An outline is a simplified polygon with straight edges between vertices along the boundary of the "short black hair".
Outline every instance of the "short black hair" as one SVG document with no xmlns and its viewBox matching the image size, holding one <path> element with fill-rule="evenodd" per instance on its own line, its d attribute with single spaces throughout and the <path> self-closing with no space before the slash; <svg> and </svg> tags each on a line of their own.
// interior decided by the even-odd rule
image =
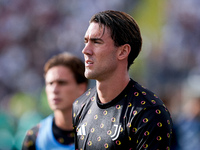
<svg viewBox="0 0 200 150">
<path fill-rule="evenodd" d="M 142 39 L 139 27 L 133 17 L 132 17 L 128 14 L 124 12 L 111 10 L 107 10 L 98 13 L 92 16 L 91 20 L 90 18 L 90 23 L 94 22 L 99 23 L 100 26 L 104 25 L 105 28 L 105 26 L 109 28 L 111 32 L 111 37 L 113 40 L 115 44 L 115 46 L 120 46 L 125 44 L 129 44 L 131 48 L 130 55 L 129 53 L 128 60 L 128 69 L 133 63 L 135 59 L 139 54 L 141 50 L 142 44 Z"/>
</svg>

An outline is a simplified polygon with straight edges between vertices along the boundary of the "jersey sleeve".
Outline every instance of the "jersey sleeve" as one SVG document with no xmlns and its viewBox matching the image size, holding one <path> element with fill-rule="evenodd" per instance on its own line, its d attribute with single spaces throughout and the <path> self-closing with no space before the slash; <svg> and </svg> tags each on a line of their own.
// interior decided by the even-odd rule
<svg viewBox="0 0 200 150">
<path fill-rule="evenodd" d="M 137 117 L 133 119 L 129 138 L 131 143 L 132 143 L 133 147 L 136 147 L 136 150 L 150 150 L 154 149 L 157 150 L 161 150 L 165 149 L 166 150 L 170 149 L 170 142 L 172 131 L 172 123 L 170 115 L 165 107 L 161 106 L 158 106 L 154 107 L 146 108 L 139 113 Z"/>
<path fill-rule="evenodd" d="M 23 142 L 22 149 L 23 150 L 35 150 L 36 149 L 35 144 L 37 136 L 39 129 L 39 125 L 38 125 L 36 126 L 35 126 L 29 130 L 27 132 Z"/>
</svg>

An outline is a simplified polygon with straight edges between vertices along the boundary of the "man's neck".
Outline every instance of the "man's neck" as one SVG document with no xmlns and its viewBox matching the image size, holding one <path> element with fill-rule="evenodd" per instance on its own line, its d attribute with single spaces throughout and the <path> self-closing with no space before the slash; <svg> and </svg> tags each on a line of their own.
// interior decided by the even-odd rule
<svg viewBox="0 0 200 150">
<path fill-rule="evenodd" d="M 120 94 L 128 84 L 130 79 L 129 76 L 124 77 L 126 78 L 121 79 L 117 79 L 111 78 L 114 80 L 109 80 L 98 82 L 100 81 L 96 81 L 96 84 L 98 96 L 101 102 L 102 103 L 106 103 L 112 100 Z"/>
<path fill-rule="evenodd" d="M 71 113 L 73 112 L 69 111 L 65 112 L 61 111 L 56 111 L 54 112 L 55 120 L 55 124 L 60 128 L 64 130 L 72 130 L 73 128 L 72 121 L 72 117 Z"/>
</svg>

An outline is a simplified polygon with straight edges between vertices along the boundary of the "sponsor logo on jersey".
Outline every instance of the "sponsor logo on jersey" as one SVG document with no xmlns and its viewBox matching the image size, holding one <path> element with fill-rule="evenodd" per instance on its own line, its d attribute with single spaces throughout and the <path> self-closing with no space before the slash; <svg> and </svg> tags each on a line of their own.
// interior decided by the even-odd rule
<svg viewBox="0 0 200 150">
<path fill-rule="evenodd" d="M 77 135 L 86 135 L 85 126 L 83 123 L 80 127 L 79 129 L 78 127 L 78 131 Z"/>
</svg>

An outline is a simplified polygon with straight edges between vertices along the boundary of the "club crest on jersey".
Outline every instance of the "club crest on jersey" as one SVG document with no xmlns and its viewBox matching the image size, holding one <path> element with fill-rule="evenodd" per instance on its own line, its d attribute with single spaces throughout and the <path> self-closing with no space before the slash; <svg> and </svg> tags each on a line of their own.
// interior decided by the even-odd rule
<svg viewBox="0 0 200 150">
<path fill-rule="evenodd" d="M 115 123 L 114 128 L 114 130 L 112 131 L 114 131 L 112 135 L 111 136 L 112 140 L 115 141 L 119 136 L 120 131 L 121 129 L 121 125 L 116 125 Z"/>
</svg>

